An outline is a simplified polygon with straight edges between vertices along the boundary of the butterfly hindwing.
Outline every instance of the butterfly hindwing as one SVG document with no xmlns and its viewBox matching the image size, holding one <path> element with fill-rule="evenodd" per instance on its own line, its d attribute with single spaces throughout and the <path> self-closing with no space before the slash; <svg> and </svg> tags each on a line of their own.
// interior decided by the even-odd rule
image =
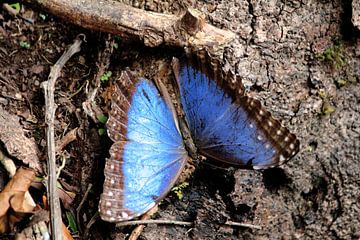
<svg viewBox="0 0 360 240">
<path fill-rule="evenodd" d="M 166 195 L 176 181 L 186 161 L 188 155 L 184 147 L 181 135 L 178 130 L 170 104 L 159 92 L 153 82 L 143 78 L 136 78 L 126 71 L 121 76 L 119 85 L 115 89 L 112 101 L 112 108 L 107 125 L 109 137 L 115 142 L 110 149 L 110 157 L 106 163 L 104 188 L 99 207 L 101 218 L 107 221 L 120 221 L 130 219 L 143 214 L 150 209 Z"/>
<path fill-rule="evenodd" d="M 173 60 L 173 67 L 179 90 L 181 102 L 194 142 L 200 153 L 206 156 L 225 162 L 237 165 L 248 166 L 255 168 L 264 168 L 277 165 L 291 158 L 298 150 L 299 146 L 299 142 L 294 135 L 289 132 L 286 128 L 282 127 L 278 121 L 271 117 L 271 114 L 262 107 L 259 101 L 251 98 L 244 95 L 244 88 L 239 79 L 232 74 L 219 73 L 220 69 L 215 63 L 216 70 L 213 64 L 205 58 L 196 59 L 190 58 L 190 60 Z"/>
</svg>

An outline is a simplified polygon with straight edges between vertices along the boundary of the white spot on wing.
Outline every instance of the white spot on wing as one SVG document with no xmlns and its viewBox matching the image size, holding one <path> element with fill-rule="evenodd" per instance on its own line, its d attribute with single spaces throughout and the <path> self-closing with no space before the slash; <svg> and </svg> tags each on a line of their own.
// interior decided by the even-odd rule
<svg viewBox="0 0 360 240">
<path fill-rule="evenodd" d="M 130 216 L 125 212 L 121 212 L 121 217 L 124 219 L 126 219 Z"/>
<path fill-rule="evenodd" d="M 114 193 L 113 195 L 113 192 L 109 191 L 108 194 L 109 197 L 113 197 Z"/>
<path fill-rule="evenodd" d="M 285 157 L 282 155 L 279 156 L 280 162 L 281 162 L 285 161 Z"/>
</svg>

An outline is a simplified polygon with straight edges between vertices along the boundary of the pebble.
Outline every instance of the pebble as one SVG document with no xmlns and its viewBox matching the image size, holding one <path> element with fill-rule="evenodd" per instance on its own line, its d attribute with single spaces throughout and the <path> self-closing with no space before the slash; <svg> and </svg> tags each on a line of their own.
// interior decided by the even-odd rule
<svg viewBox="0 0 360 240">
<path fill-rule="evenodd" d="M 5 106 L 9 104 L 8 103 L 9 101 L 5 98 L 0 97 L 0 104 L 5 105 Z"/>
</svg>

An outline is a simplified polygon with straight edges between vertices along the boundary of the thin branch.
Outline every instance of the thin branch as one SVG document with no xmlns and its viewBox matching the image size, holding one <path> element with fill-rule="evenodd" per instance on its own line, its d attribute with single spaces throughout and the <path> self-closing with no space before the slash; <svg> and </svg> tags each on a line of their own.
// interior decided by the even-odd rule
<svg viewBox="0 0 360 240">
<path fill-rule="evenodd" d="M 82 229 L 80 222 L 80 213 L 83 206 L 83 205 L 87 199 L 89 193 L 92 188 L 92 184 L 89 184 L 87 189 L 79 205 L 76 210 L 76 215 L 77 221 L 79 228 L 79 232 L 81 233 L 83 232 Z"/>
<path fill-rule="evenodd" d="M 71 142 L 77 139 L 77 134 L 78 128 L 75 128 L 70 131 L 60 140 L 56 142 L 56 153 L 57 155 L 60 154 L 63 149 Z"/>
<path fill-rule="evenodd" d="M 247 228 L 251 228 L 260 230 L 262 229 L 261 226 L 257 225 L 250 224 L 244 223 L 235 222 L 231 221 L 227 221 L 225 224 L 225 225 L 232 226 L 242 227 Z"/>
<path fill-rule="evenodd" d="M 193 224 L 193 222 L 189 222 L 172 220 L 168 220 L 164 219 L 165 220 L 159 219 L 161 220 L 148 219 L 150 220 L 137 220 L 122 222 L 116 224 L 116 227 L 131 226 L 136 225 L 140 225 L 157 224 L 176 225 L 188 226 L 192 226 Z"/>
<path fill-rule="evenodd" d="M 96 212 L 89 221 L 86 226 L 82 239 L 89 239 L 89 232 L 92 226 L 100 217 L 99 212 Z"/>
<path fill-rule="evenodd" d="M 63 239 L 62 226 L 61 211 L 59 198 L 56 186 L 57 179 L 56 174 L 56 149 L 54 133 L 55 112 L 56 108 L 55 102 L 54 98 L 55 86 L 56 81 L 60 74 L 62 69 L 67 61 L 76 53 L 80 51 L 80 47 L 82 40 L 78 37 L 74 42 L 69 48 L 52 67 L 47 81 L 44 81 L 41 85 L 44 91 L 45 99 L 45 118 L 47 126 L 47 146 L 48 160 L 47 164 L 48 168 L 48 189 L 47 187 L 50 210 L 51 221 L 52 239 L 57 240 Z"/>
<path fill-rule="evenodd" d="M 133 40 L 140 40 L 147 46 L 154 47 L 162 44 L 179 47 L 190 47 L 198 50 L 205 47 L 210 48 L 214 51 L 220 50 L 235 38 L 235 33 L 217 28 L 205 22 L 205 16 L 200 12 L 194 9 L 188 9 L 185 14 L 180 15 L 162 14 L 138 9 L 116 1 L 108 0 L 70 0 L 23 0 L 23 2 L 38 6 L 40 8 L 68 21 L 86 28 L 92 29 L 119 35 L 123 38 Z"/>
<path fill-rule="evenodd" d="M 163 219 L 157 220 L 150 219 L 146 220 L 137 220 L 122 222 L 116 224 L 116 227 L 130 226 L 137 225 L 159 224 L 176 225 L 189 226 L 193 226 L 194 224 L 193 222 L 189 222 L 172 220 L 165 220 L 167 219 L 161 220 Z M 261 226 L 251 224 L 235 222 L 231 221 L 228 221 L 223 224 L 226 225 L 236 227 L 240 227 L 257 229 L 260 230 L 262 229 Z"/>
<path fill-rule="evenodd" d="M 141 224 L 135 227 L 129 237 L 129 240 L 137 240 L 141 234 L 143 230 L 145 227 L 145 225 Z M 158 205 L 156 204 L 155 206 L 148 211 L 143 215 L 141 217 L 140 221 L 149 220 L 153 214 L 154 215 L 158 210 Z"/>
</svg>

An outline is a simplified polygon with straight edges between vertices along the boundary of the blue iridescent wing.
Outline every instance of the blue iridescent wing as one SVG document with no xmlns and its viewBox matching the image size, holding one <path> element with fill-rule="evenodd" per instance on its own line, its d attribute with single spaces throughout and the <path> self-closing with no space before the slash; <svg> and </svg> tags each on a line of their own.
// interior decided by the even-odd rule
<svg viewBox="0 0 360 240">
<path fill-rule="evenodd" d="M 123 72 L 119 85 L 114 92 L 111 111 L 107 125 L 109 137 L 115 142 L 110 149 L 110 159 L 106 161 L 104 187 L 99 206 L 100 214 L 102 219 L 110 222 L 127 220 L 141 215 L 150 209 L 166 195 L 176 181 L 186 161 L 188 155 L 184 148 L 182 138 L 177 126 L 171 104 L 151 81 L 141 78 L 135 78 L 128 72 Z"/>
<path fill-rule="evenodd" d="M 174 59 L 173 66 L 179 89 L 181 102 L 190 131 L 195 144 L 201 154 L 225 162 L 233 164 L 252 167 L 256 169 L 269 167 L 277 165 L 289 159 L 296 154 L 299 148 L 299 143 L 294 134 L 292 134 L 276 120 L 272 118 L 270 113 L 263 108 L 258 100 L 253 99 L 244 95 L 244 89 L 240 79 L 232 74 L 221 72 L 219 62 L 210 62 L 208 55 L 181 61 Z"/>
</svg>

